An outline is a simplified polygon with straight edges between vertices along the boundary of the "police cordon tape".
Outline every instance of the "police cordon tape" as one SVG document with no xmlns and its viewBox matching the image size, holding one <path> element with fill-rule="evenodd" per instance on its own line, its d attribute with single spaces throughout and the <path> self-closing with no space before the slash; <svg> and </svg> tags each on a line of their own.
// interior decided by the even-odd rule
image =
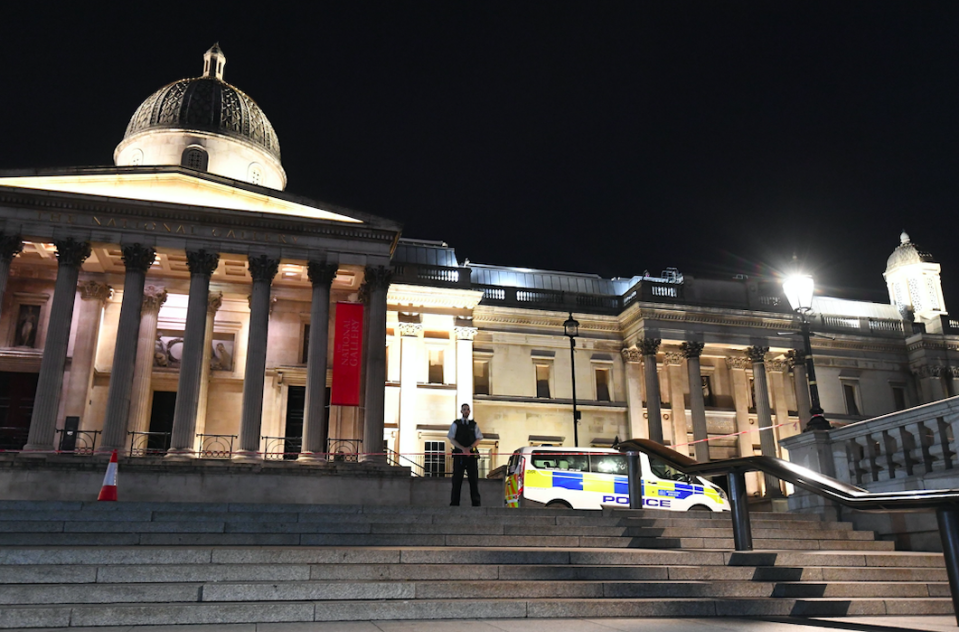
<svg viewBox="0 0 959 632">
<path fill-rule="evenodd" d="M 306 452 L 254 452 L 253 454 L 272 457 L 276 460 L 287 460 L 282 457 L 303 454 L 330 457 L 335 461 L 344 461 L 347 457 L 354 458 L 364 456 L 396 456 L 405 458 L 415 456 L 456 456 L 460 453 L 441 452 Z M 670 446 L 675 448 L 769 430 L 773 430 L 781 427 L 790 426 L 798 427 L 798 422 L 787 422 L 780 424 L 721 435 Z M 0 453 L 23 453 L 64 454 L 68 455 L 80 453 L 85 456 L 109 456 L 111 451 L 104 451 L 92 452 L 88 450 L 78 451 L 44 450 L 0 450 Z M 209 459 L 217 459 L 242 453 L 216 450 L 210 453 Z M 577 455 L 590 454 L 585 452 L 550 452 L 556 455 Z M 489 452 L 481 456 L 511 456 L 512 453 Z M 162 452 L 154 455 L 144 455 L 162 457 L 166 454 Z M 251 452 L 243 451 L 243 456 L 250 456 Z M 201 451 L 195 454 L 205 454 Z"/>
</svg>

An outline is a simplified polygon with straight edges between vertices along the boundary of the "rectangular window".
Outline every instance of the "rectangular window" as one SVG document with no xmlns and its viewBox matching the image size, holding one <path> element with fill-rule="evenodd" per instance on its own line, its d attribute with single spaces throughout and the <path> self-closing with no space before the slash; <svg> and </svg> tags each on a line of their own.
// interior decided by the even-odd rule
<svg viewBox="0 0 959 632">
<path fill-rule="evenodd" d="M 536 396 L 539 398 L 550 398 L 550 366 L 547 365 L 535 364 L 536 376 Z"/>
<path fill-rule="evenodd" d="M 846 409 L 846 413 L 850 415 L 859 416 L 861 415 L 861 411 L 858 399 L 858 385 L 847 382 L 841 383 Z"/>
<path fill-rule="evenodd" d="M 703 375 L 701 376 L 704 405 L 712 407 L 715 406 L 715 399 L 712 388 L 710 376 Z"/>
<path fill-rule="evenodd" d="M 428 383 L 435 384 L 444 384 L 444 353 L 442 349 L 429 349 Z"/>
<path fill-rule="evenodd" d="M 474 394 L 490 395 L 490 385 L 489 360 L 474 360 L 473 365 L 473 374 Z"/>
<path fill-rule="evenodd" d="M 607 402 L 611 401 L 610 390 L 609 386 L 610 380 L 609 370 L 604 368 L 598 368 L 594 371 L 596 386 L 596 397 L 597 401 L 603 401 Z"/>
<path fill-rule="evenodd" d="M 309 342 L 310 334 L 310 325 L 306 324 L 303 328 L 302 350 L 302 354 L 301 363 L 306 364 L 308 363 Z"/>
<path fill-rule="evenodd" d="M 907 407 L 906 392 L 904 387 L 899 385 L 893 385 L 891 386 L 894 402 L 894 406 L 897 411 L 906 409 Z"/>
<path fill-rule="evenodd" d="M 428 477 L 443 477 L 446 473 L 446 441 L 426 441 L 424 447 L 424 475 Z"/>
</svg>

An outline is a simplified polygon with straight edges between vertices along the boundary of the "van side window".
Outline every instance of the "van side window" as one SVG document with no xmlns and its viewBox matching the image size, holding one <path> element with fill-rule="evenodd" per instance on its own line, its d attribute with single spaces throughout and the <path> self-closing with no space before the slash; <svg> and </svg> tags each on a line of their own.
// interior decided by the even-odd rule
<svg viewBox="0 0 959 632">
<path fill-rule="evenodd" d="M 673 468 L 662 461 L 652 456 L 649 456 L 650 468 L 653 475 L 661 479 L 667 480 L 684 481 L 689 481 L 689 477 L 685 474 Z"/>
<path fill-rule="evenodd" d="M 602 455 L 590 455 L 590 472 L 605 474 L 628 475 L 628 466 L 626 456 L 621 454 L 604 454 Z"/>
</svg>

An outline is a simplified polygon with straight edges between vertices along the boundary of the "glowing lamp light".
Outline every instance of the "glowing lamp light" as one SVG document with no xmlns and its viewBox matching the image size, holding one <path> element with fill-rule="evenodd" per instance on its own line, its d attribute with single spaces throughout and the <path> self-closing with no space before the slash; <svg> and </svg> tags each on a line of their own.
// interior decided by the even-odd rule
<svg viewBox="0 0 959 632">
<path fill-rule="evenodd" d="M 571 338 L 577 337 L 579 333 L 579 322 L 573 318 L 571 313 L 569 317 L 564 323 L 564 327 L 565 335 Z"/>
<path fill-rule="evenodd" d="M 811 276 L 798 274 L 788 277 L 782 284 L 784 293 L 792 309 L 798 312 L 806 312 L 811 311 L 814 291 L 814 281 Z"/>
</svg>

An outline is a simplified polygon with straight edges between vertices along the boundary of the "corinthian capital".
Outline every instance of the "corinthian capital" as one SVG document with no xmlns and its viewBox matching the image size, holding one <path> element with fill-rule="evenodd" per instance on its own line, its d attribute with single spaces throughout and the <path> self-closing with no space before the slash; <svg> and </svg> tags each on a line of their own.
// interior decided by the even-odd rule
<svg viewBox="0 0 959 632">
<path fill-rule="evenodd" d="M 680 349 L 683 355 L 687 358 L 699 358 L 701 355 L 704 348 L 704 343 L 697 341 L 689 341 L 681 344 Z"/>
<path fill-rule="evenodd" d="M 804 350 L 789 350 L 786 354 L 786 361 L 790 369 L 791 369 L 798 365 L 803 366 L 805 365 L 806 358 Z"/>
<path fill-rule="evenodd" d="M 685 356 L 682 353 L 671 351 L 664 353 L 664 360 L 666 365 L 681 365 Z"/>
<path fill-rule="evenodd" d="M 63 240 L 56 241 L 55 243 L 57 250 L 58 265 L 68 267 L 79 267 L 91 255 L 92 251 L 89 242 L 76 240 L 71 237 Z"/>
<path fill-rule="evenodd" d="M 657 338 L 642 338 L 637 341 L 637 346 L 641 351 L 644 356 L 656 354 L 661 343 L 661 339 Z"/>
<path fill-rule="evenodd" d="M 143 297 L 143 302 L 142 307 L 144 311 L 158 311 L 165 302 L 168 296 L 166 288 L 159 288 L 152 286 L 148 286 L 144 288 Z"/>
<path fill-rule="evenodd" d="M 128 271 L 146 272 L 154 262 L 156 257 L 156 253 L 155 248 L 144 246 L 138 243 L 122 246 L 122 257 L 125 267 Z"/>
<path fill-rule="evenodd" d="M 207 310 L 208 314 L 213 314 L 215 315 L 222 305 L 223 297 L 222 292 L 211 292 L 208 296 L 208 305 Z"/>
<path fill-rule="evenodd" d="M 754 363 L 761 363 L 765 362 L 765 357 L 769 350 L 769 347 L 756 345 L 748 347 L 745 351 L 746 356 Z"/>
<path fill-rule="evenodd" d="M 418 336 L 424 331 L 423 325 L 420 323 L 398 323 L 397 328 L 401 336 L 409 336 L 413 337 Z"/>
<path fill-rule="evenodd" d="M 392 279 L 392 270 L 385 266 L 368 266 L 365 268 L 364 285 L 368 286 L 368 291 L 383 290 L 388 289 Z"/>
<path fill-rule="evenodd" d="M 308 277 L 312 284 L 317 285 L 324 285 L 330 287 L 336 275 L 338 267 L 337 264 L 324 263 L 313 261 L 309 261 L 307 267 Z"/>
<path fill-rule="evenodd" d="M 725 360 L 728 368 L 733 369 L 746 369 L 752 367 L 752 363 L 750 359 L 744 356 L 726 356 Z"/>
<path fill-rule="evenodd" d="M 219 260 L 219 254 L 217 253 L 204 250 L 199 250 L 195 251 L 186 251 L 187 263 L 191 274 L 196 275 L 211 276 L 217 268 Z"/>
<path fill-rule="evenodd" d="M 624 361 L 628 363 L 638 363 L 642 361 L 642 354 L 640 350 L 635 347 L 625 347 L 621 350 L 621 354 Z"/>
<path fill-rule="evenodd" d="M 102 302 L 108 299 L 112 294 L 112 288 L 107 284 L 91 280 L 79 283 L 78 286 L 82 299 L 87 300 L 97 300 Z"/>
<path fill-rule="evenodd" d="M 474 327 L 454 327 L 454 333 L 455 339 L 460 340 L 466 340 L 473 341 L 478 329 Z"/>
<path fill-rule="evenodd" d="M 0 234 L 0 258 L 7 263 L 11 262 L 13 258 L 23 250 L 23 243 L 19 235 L 10 235 Z"/>
<path fill-rule="evenodd" d="M 252 278 L 255 281 L 272 281 L 278 270 L 279 260 L 270 258 L 265 255 L 253 256 L 255 255 L 248 255 L 248 268 Z"/>
</svg>

